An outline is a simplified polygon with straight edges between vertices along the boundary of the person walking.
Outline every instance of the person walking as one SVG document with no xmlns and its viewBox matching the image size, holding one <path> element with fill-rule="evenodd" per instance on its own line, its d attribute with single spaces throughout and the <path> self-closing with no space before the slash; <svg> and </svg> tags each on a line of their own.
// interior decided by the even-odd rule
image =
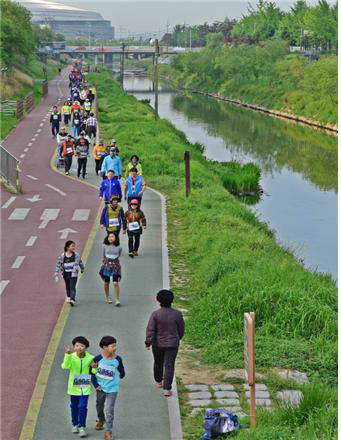
<svg viewBox="0 0 341 440">
<path fill-rule="evenodd" d="M 110 199 L 110 203 L 105 205 L 103 209 L 101 214 L 100 225 L 106 228 L 107 233 L 112 232 L 118 237 L 123 224 L 124 215 L 124 211 L 121 205 L 119 205 L 119 196 L 113 195 Z"/>
<path fill-rule="evenodd" d="M 76 150 L 76 154 L 78 157 L 78 164 L 77 175 L 79 179 L 81 172 L 82 174 L 82 178 L 85 179 L 87 162 L 87 158 L 89 154 L 89 143 L 83 138 L 85 137 L 80 137 L 79 141 L 77 143 Z"/>
<path fill-rule="evenodd" d="M 146 186 L 143 177 L 137 175 L 137 168 L 131 168 L 130 170 L 130 174 L 126 180 L 125 191 L 125 200 L 127 200 L 127 195 L 128 197 L 128 204 L 129 204 L 131 200 L 136 199 L 134 200 L 138 200 L 140 206 L 141 206 L 142 200 L 142 196 Z"/>
<path fill-rule="evenodd" d="M 90 112 L 89 116 L 86 122 L 86 127 L 87 133 L 90 139 L 93 137 L 96 138 L 97 126 L 97 120 L 94 116 L 94 112 Z"/>
<path fill-rule="evenodd" d="M 126 168 L 125 177 L 126 179 L 130 176 L 132 175 L 131 170 L 132 168 L 136 168 L 137 170 L 137 174 L 138 176 L 142 176 L 142 167 L 140 163 L 139 162 L 139 157 L 135 154 L 131 156 L 130 161 L 127 165 Z"/>
<path fill-rule="evenodd" d="M 52 136 L 55 137 L 59 131 L 60 124 L 61 120 L 61 115 L 59 111 L 58 113 L 57 106 L 53 106 L 53 109 L 50 116 L 50 120 L 52 133 Z"/>
<path fill-rule="evenodd" d="M 114 407 L 119 389 L 120 379 L 125 378 L 125 371 L 121 357 L 116 354 L 117 347 L 116 346 L 117 340 L 112 336 L 104 336 L 99 343 L 99 345 L 102 350 L 100 355 L 95 356 L 94 361 L 98 366 L 96 375 L 92 375 L 92 382 L 96 390 L 96 408 L 98 417 L 95 428 L 97 430 L 102 430 L 105 424 L 104 440 L 112 440 L 112 434 L 114 415 Z"/>
<path fill-rule="evenodd" d="M 55 271 L 55 281 L 58 282 L 60 276 L 62 276 L 65 282 L 66 290 L 66 302 L 74 307 L 76 295 L 76 286 L 78 278 L 79 268 L 82 274 L 85 268 L 81 258 L 79 254 L 75 250 L 75 242 L 70 240 L 65 242 L 64 251 L 58 258 Z"/>
<path fill-rule="evenodd" d="M 68 126 L 71 119 L 71 107 L 72 107 L 69 103 L 69 101 L 65 101 L 63 106 L 61 110 L 62 115 L 63 115 L 64 120 L 64 124 L 67 126 Z"/>
<path fill-rule="evenodd" d="M 75 138 L 78 138 L 80 132 L 81 122 L 81 117 L 78 111 L 74 111 L 76 112 L 72 113 L 72 120 L 73 134 Z"/>
<path fill-rule="evenodd" d="M 87 98 L 86 98 L 84 103 L 83 105 L 83 109 L 89 116 L 91 109 L 91 103 L 89 99 Z"/>
<path fill-rule="evenodd" d="M 126 233 L 128 229 L 128 243 L 129 257 L 133 258 L 138 256 L 138 251 L 140 243 L 140 237 L 142 233 L 142 229 L 146 229 L 146 220 L 145 216 L 143 212 L 139 207 L 139 200 L 134 199 L 130 202 L 130 206 L 125 214 L 123 222 L 123 234 L 127 234 Z"/>
<path fill-rule="evenodd" d="M 118 196 L 120 201 L 122 198 L 122 193 L 121 186 L 119 181 L 114 179 L 114 171 L 112 170 L 108 170 L 107 177 L 107 179 L 103 180 L 102 181 L 100 185 L 99 192 L 99 198 L 102 200 L 104 196 L 104 201 L 106 204 L 110 203 L 111 198 L 112 194 Z"/>
<path fill-rule="evenodd" d="M 107 174 L 108 170 L 113 170 L 115 179 L 120 179 L 122 176 L 122 163 L 120 158 L 116 156 L 116 148 L 111 146 L 109 156 L 106 156 L 103 161 L 101 168 L 101 173 L 104 178 Z"/>
<path fill-rule="evenodd" d="M 65 370 L 70 370 L 68 381 L 68 385 L 67 392 L 70 396 L 70 402 L 72 426 L 72 433 L 78 433 L 80 438 L 87 437 L 86 426 L 88 399 L 92 391 L 91 386 L 91 374 L 97 374 L 97 365 L 94 361 L 94 357 L 89 353 L 87 351 L 90 345 L 88 340 L 83 336 L 77 336 L 72 340 L 73 352 L 71 350 L 70 346 L 65 347 L 65 351 L 63 363 L 61 364 L 61 368 Z"/>
<path fill-rule="evenodd" d="M 112 278 L 114 290 L 115 300 L 115 306 L 120 307 L 120 288 L 119 284 L 121 279 L 121 267 L 119 259 L 122 253 L 122 249 L 120 245 L 119 237 L 113 232 L 109 232 L 103 243 L 103 255 L 102 266 L 100 271 L 100 275 L 104 282 L 104 287 L 105 299 L 106 303 L 111 304 L 112 302 L 109 296 L 109 292 L 110 278 Z"/>
<path fill-rule="evenodd" d="M 147 350 L 152 349 L 154 360 L 154 379 L 158 388 L 163 388 L 165 398 L 172 395 L 171 391 L 174 374 L 175 362 L 180 342 L 184 334 L 185 326 L 183 316 L 181 312 L 171 307 L 174 297 L 172 291 L 168 290 L 160 290 L 155 298 L 160 303 L 160 309 L 152 313 L 149 319 L 146 331 L 145 345 Z"/>
<path fill-rule="evenodd" d="M 65 169 L 65 174 L 69 176 L 69 171 L 72 165 L 72 159 L 75 153 L 74 144 L 74 143 L 70 135 L 67 135 L 67 139 L 63 143 L 63 153 Z"/>
<path fill-rule="evenodd" d="M 106 155 L 106 149 L 104 145 L 103 140 L 100 140 L 98 144 L 94 147 L 93 152 L 93 156 L 95 160 L 95 171 L 97 175 L 99 175 L 103 161 Z"/>
</svg>

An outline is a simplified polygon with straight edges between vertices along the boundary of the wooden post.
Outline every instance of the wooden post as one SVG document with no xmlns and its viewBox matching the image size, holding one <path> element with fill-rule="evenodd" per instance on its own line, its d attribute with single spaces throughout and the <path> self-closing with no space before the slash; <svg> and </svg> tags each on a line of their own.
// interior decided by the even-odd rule
<svg viewBox="0 0 341 440">
<path fill-rule="evenodd" d="M 155 117 L 157 120 L 158 116 L 158 78 L 159 76 L 158 71 L 158 67 L 159 47 L 159 43 L 157 38 L 155 41 L 155 60 L 154 73 L 155 93 Z"/>
<path fill-rule="evenodd" d="M 184 155 L 185 167 L 185 181 L 186 197 L 188 197 L 190 193 L 190 155 L 189 151 L 185 151 Z"/>
<path fill-rule="evenodd" d="M 249 313 L 244 313 L 244 365 L 246 380 L 249 385 L 250 395 L 250 424 L 251 428 L 256 428 L 256 414 L 255 381 L 255 315 L 254 311 Z"/>
</svg>

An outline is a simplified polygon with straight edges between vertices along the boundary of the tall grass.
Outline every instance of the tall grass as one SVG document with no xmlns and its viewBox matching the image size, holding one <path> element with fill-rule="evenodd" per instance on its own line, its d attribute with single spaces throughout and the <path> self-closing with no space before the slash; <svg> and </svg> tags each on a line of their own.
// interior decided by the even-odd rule
<svg viewBox="0 0 341 440">
<path fill-rule="evenodd" d="M 100 107 L 100 119 L 103 137 L 107 141 L 113 137 L 117 138 L 124 163 L 134 153 L 139 154 L 147 184 L 165 193 L 167 197 L 168 233 L 171 267 L 174 272 L 179 261 L 186 266 L 186 283 L 180 282 L 184 274 L 177 272 L 171 284 L 177 298 L 185 298 L 188 311 L 186 326 L 186 340 L 199 350 L 203 360 L 208 363 L 222 365 L 228 368 L 241 368 L 243 364 L 243 313 L 250 310 L 256 312 L 256 368 L 279 367 L 298 368 L 334 386 L 337 380 L 337 291 L 335 283 L 329 275 L 312 273 L 302 267 L 290 251 L 279 246 L 275 241 L 272 232 L 244 205 L 227 192 L 222 181 L 223 166 L 206 160 L 197 145 L 192 145 L 167 121 L 154 119 L 153 111 L 146 105 L 123 93 L 117 84 L 112 81 L 108 73 L 104 72 L 99 75 L 90 74 L 88 80 L 97 84 Z M 189 150 L 191 157 L 191 194 L 187 199 L 184 194 L 184 165 L 183 156 L 185 150 Z M 274 436 L 251 438 L 284 438 L 281 433 L 292 432 L 291 428 L 282 425 L 271 428 Z M 306 422 L 311 428 L 314 424 L 313 416 L 311 420 Z"/>
</svg>

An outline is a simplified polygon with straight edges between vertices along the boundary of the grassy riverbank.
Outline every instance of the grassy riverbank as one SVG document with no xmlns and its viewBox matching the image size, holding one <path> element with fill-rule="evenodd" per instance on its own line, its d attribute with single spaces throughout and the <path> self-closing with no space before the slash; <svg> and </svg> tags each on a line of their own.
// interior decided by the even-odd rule
<svg viewBox="0 0 341 440">
<path fill-rule="evenodd" d="M 337 377 L 337 292 L 335 283 L 329 276 L 308 272 L 296 261 L 290 251 L 282 248 L 275 242 L 272 232 L 243 205 L 225 190 L 219 170 L 220 165 L 205 160 L 198 146 L 190 144 L 182 133 L 178 131 L 166 120 L 156 120 L 150 107 L 123 93 L 106 71 L 99 75 L 89 74 L 89 82 L 97 84 L 101 135 L 107 141 L 113 137 L 117 138 L 124 163 L 134 153 L 138 154 L 142 163 L 147 185 L 162 191 L 167 196 L 168 235 L 172 278 L 171 283 L 177 298 L 177 305 L 187 309 L 185 343 L 195 348 L 199 354 L 203 367 L 209 364 L 221 369 L 243 368 L 243 313 L 250 310 L 256 313 L 256 354 L 257 370 L 274 367 L 293 368 L 307 372 L 323 391 L 324 399 L 309 401 L 309 389 L 306 390 L 305 409 L 301 407 L 287 416 L 278 411 L 262 415 L 260 426 L 250 439 L 305 439 L 318 438 L 331 439 L 335 437 L 337 416 L 335 392 Z M 187 200 L 184 195 L 184 165 L 183 156 L 186 149 L 191 153 L 191 195 Z M 196 431 L 185 428 L 187 439 L 198 439 L 197 432 L 202 432 L 202 421 Z M 250 437 L 246 431 L 242 438 Z"/>
<path fill-rule="evenodd" d="M 25 66 L 23 66 L 22 70 L 14 69 L 11 70 L 4 79 L 0 80 L 0 92 L 3 100 L 18 100 L 25 97 L 28 94 L 33 91 L 34 101 L 34 106 L 38 105 L 41 101 L 43 97 L 41 83 L 34 82 L 37 80 L 43 80 L 44 76 L 43 67 L 46 67 L 48 80 L 52 79 L 57 75 L 60 64 L 53 60 L 49 60 L 47 65 L 34 58 Z M 0 112 L 0 139 L 4 139 L 9 133 L 16 126 L 17 122 L 16 116 L 7 116 Z"/>
<path fill-rule="evenodd" d="M 285 43 L 278 41 L 267 41 L 258 46 L 243 45 L 232 47 L 221 45 L 217 47 L 206 47 L 202 51 L 176 55 L 171 65 L 160 65 L 161 73 L 171 76 L 179 86 L 203 92 L 218 93 L 230 98 L 239 100 L 245 103 L 261 106 L 268 109 L 284 112 L 323 124 L 337 125 L 337 56 L 323 56 L 317 61 L 310 62 L 304 57 L 289 53 Z"/>
</svg>

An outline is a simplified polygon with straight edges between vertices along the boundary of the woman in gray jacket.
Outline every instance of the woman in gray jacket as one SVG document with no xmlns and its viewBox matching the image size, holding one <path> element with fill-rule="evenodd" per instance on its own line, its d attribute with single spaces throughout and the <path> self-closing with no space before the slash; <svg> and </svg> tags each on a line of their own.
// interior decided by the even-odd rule
<svg viewBox="0 0 341 440">
<path fill-rule="evenodd" d="M 120 245 L 119 238 L 114 232 L 109 232 L 103 243 L 103 264 L 101 269 L 100 274 L 104 282 L 104 291 L 107 303 L 111 304 L 112 302 L 109 296 L 109 291 L 110 279 L 112 278 L 114 290 L 115 298 L 115 306 L 118 307 L 120 306 L 120 288 L 119 283 L 121 279 L 121 267 L 119 259 L 122 253 L 122 249 Z"/>
<path fill-rule="evenodd" d="M 149 351 L 151 345 L 154 358 L 154 377 L 157 388 L 163 388 L 165 398 L 172 395 L 171 391 L 174 374 L 175 362 L 180 341 L 184 334 L 184 320 L 181 312 L 171 307 L 174 297 L 173 293 L 169 290 L 160 290 L 157 295 L 156 299 L 160 304 L 160 309 L 152 313 L 149 319 L 146 331 L 146 336 L 145 345 Z"/>
</svg>

